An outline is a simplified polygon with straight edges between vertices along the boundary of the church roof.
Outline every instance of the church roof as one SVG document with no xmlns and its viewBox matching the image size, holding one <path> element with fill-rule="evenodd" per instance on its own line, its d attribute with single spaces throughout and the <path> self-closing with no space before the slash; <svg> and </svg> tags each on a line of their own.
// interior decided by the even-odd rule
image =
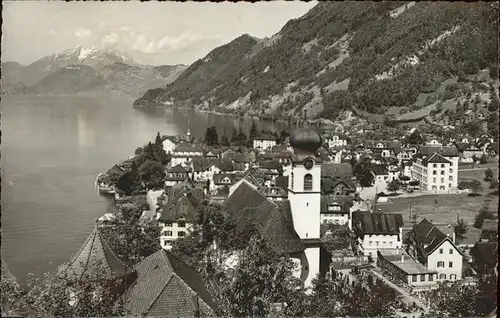
<svg viewBox="0 0 500 318">
<path fill-rule="evenodd" d="M 121 261 L 111 248 L 108 243 L 104 238 L 98 226 L 96 225 L 93 232 L 89 236 L 78 252 L 72 257 L 70 261 L 62 265 L 58 269 L 58 275 L 71 280 L 83 277 L 93 277 L 104 274 L 106 278 L 110 279 L 122 277 L 125 275 L 133 272 L 132 267 Z"/>
<path fill-rule="evenodd" d="M 227 213 L 237 222 L 238 226 L 244 227 L 249 224 L 254 226 L 262 235 L 268 239 L 268 243 L 273 250 L 280 254 L 289 254 L 299 252 L 304 250 L 304 246 L 294 228 L 290 204 L 288 200 L 277 202 L 273 202 L 267 199 L 264 195 L 247 183 L 241 183 L 237 189 L 229 196 L 224 205 Z"/>
</svg>

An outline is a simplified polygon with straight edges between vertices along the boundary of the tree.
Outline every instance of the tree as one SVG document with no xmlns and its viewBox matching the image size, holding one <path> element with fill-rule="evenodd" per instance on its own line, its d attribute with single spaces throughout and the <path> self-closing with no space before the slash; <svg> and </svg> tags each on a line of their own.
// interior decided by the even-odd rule
<svg viewBox="0 0 500 318">
<path fill-rule="evenodd" d="M 215 126 L 211 126 L 206 129 L 205 138 L 205 143 L 207 146 L 211 146 L 218 145 L 219 143 L 217 131 Z"/>
<path fill-rule="evenodd" d="M 457 217 L 457 225 L 456 225 L 454 230 L 456 239 L 459 240 L 459 241 L 464 239 L 466 234 L 468 230 L 468 226 L 467 222 L 462 219 L 458 219 Z"/>
<path fill-rule="evenodd" d="M 409 181 L 410 181 L 411 178 L 408 176 L 404 175 L 400 175 L 399 178 L 400 181 L 404 184 L 405 184 Z"/>
<path fill-rule="evenodd" d="M 158 132 L 155 139 L 155 148 L 160 149 L 160 148 L 163 149 L 163 144 L 162 139 L 159 132 Z"/>
<path fill-rule="evenodd" d="M 478 180 L 472 180 L 469 185 L 469 190 L 470 190 L 472 195 L 479 195 L 479 192 L 483 191 L 483 188 L 481 184 Z"/>
<path fill-rule="evenodd" d="M 480 164 L 486 164 L 487 162 L 487 158 L 485 154 L 483 153 L 480 158 L 479 161 Z"/>
<path fill-rule="evenodd" d="M 32 274 L 28 274 L 26 291 L 22 290 L 16 282 L 2 278 L 2 311 L 7 308 L 25 316 L 38 317 L 100 317 L 123 316 L 127 314 L 124 304 L 125 300 L 124 292 L 127 286 L 123 279 L 109 279 L 104 276 L 107 271 L 97 269 L 91 277 L 87 275 L 76 278 L 66 275 L 58 275 L 47 272 L 42 280 Z"/>
<path fill-rule="evenodd" d="M 408 138 L 408 141 L 407 141 L 409 145 L 419 145 L 423 143 L 423 140 L 421 135 L 416 131 L 412 132 Z"/>
<path fill-rule="evenodd" d="M 142 212 L 139 208 L 130 206 L 123 210 L 121 217 L 120 215 L 110 222 L 109 226 L 103 227 L 102 232 L 109 245 L 122 261 L 135 264 L 157 251 L 161 248 L 160 243 L 160 228 L 155 221 L 140 221 L 140 217 Z"/>
<path fill-rule="evenodd" d="M 290 134 L 287 131 L 283 129 L 280 133 L 279 136 L 279 143 L 283 143 L 287 137 L 289 137 Z"/>
<path fill-rule="evenodd" d="M 371 164 L 368 158 L 365 158 L 361 160 L 354 166 L 353 173 L 353 174 L 361 185 L 361 186 L 366 187 L 372 186 L 374 177 L 371 170 Z"/>
<path fill-rule="evenodd" d="M 494 189 L 498 190 L 499 183 L 497 178 L 495 178 L 491 180 L 490 185 L 490 189 Z"/>
<path fill-rule="evenodd" d="M 138 147 L 135 151 L 134 153 L 135 155 L 139 155 L 143 153 L 143 149 L 142 147 Z"/>
<path fill-rule="evenodd" d="M 149 160 L 141 165 L 138 170 L 139 175 L 144 184 L 149 188 L 162 188 L 165 176 L 166 175 L 165 168 L 162 164 L 157 161 Z"/>
<path fill-rule="evenodd" d="M 135 174 L 130 171 L 126 172 L 118 178 L 116 185 L 117 189 L 122 191 L 127 195 L 129 195 L 138 190 L 141 189 L 141 183 L 139 179 Z"/>
<path fill-rule="evenodd" d="M 253 140 L 256 136 L 257 138 L 257 130 L 256 125 L 254 120 L 252 123 L 252 124 L 250 132 L 249 139 Z"/>
<path fill-rule="evenodd" d="M 387 186 L 387 190 L 394 193 L 398 191 L 401 187 L 400 181 L 396 179 L 396 180 L 391 181 Z"/>
<path fill-rule="evenodd" d="M 224 146 L 229 146 L 230 144 L 230 143 L 227 136 L 225 135 L 224 134 L 221 138 L 221 145 Z"/>
<path fill-rule="evenodd" d="M 492 181 L 493 179 L 493 173 L 491 169 L 489 168 L 485 170 L 484 175 L 484 181 Z"/>
<path fill-rule="evenodd" d="M 419 180 L 413 180 L 409 182 L 409 185 L 413 187 L 415 187 L 419 185 L 420 184 Z"/>
<path fill-rule="evenodd" d="M 487 219 L 495 219 L 493 213 L 489 210 L 487 206 L 483 206 L 480 210 L 476 215 L 473 227 L 480 229 L 482 228 L 484 220 Z"/>
<path fill-rule="evenodd" d="M 320 235 L 324 243 L 325 248 L 330 252 L 346 249 L 351 247 L 352 241 L 352 233 L 347 226 L 343 225 L 336 224 L 330 223 L 324 223 L 320 225 Z"/>
</svg>

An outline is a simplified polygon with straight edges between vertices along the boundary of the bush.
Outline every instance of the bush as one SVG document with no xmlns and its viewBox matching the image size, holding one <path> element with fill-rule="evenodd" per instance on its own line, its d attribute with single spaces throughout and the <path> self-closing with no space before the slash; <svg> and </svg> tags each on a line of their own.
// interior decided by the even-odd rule
<svg viewBox="0 0 500 318">
<path fill-rule="evenodd" d="M 470 183 L 472 182 L 469 181 L 460 181 L 458 185 L 458 189 L 461 190 L 468 189 L 470 187 Z"/>
<path fill-rule="evenodd" d="M 480 158 L 479 160 L 480 164 L 486 164 L 487 162 L 487 158 L 485 154 L 483 154 Z"/>
<path fill-rule="evenodd" d="M 493 177 L 493 173 L 491 169 L 489 169 L 489 168 L 485 170 L 484 177 L 484 181 L 492 181 Z"/>
</svg>

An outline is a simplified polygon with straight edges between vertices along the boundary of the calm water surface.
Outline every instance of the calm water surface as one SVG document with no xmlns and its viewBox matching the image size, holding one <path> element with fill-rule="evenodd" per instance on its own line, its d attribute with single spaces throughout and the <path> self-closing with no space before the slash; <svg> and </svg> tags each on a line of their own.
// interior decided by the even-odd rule
<svg viewBox="0 0 500 318">
<path fill-rule="evenodd" d="M 154 141 L 157 132 L 164 134 L 184 134 L 190 125 L 194 137 L 203 138 L 206 127 L 216 125 L 220 134 L 226 133 L 230 135 L 234 127 L 240 127 L 248 133 L 252 120 L 243 120 L 221 115 L 174 110 L 138 110 L 132 108 L 132 100 L 119 98 L 103 99 L 88 97 L 51 97 L 3 96 L 1 101 L 2 147 L 2 255 L 12 273 L 23 283 L 28 272 L 39 275 L 54 270 L 77 251 L 93 228 L 96 218 L 113 209 L 108 200 L 97 195 L 94 188 L 94 181 L 97 174 L 133 154 L 134 150 L 148 141 Z M 258 129 L 279 130 L 283 128 L 270 123 L 258 123 Z"/>
</svg>

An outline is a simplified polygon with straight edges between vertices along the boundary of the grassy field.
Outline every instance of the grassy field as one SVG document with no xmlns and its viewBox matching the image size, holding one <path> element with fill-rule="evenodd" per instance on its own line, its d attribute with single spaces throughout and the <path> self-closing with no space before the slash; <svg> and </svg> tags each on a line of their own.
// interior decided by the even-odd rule
<svg viewBox="0 0 500 318">
<path fill-rule="evenodd" d="M 490 211 L 497 213 L 498 209 L 498 196 L 489 195 L 492 191 L 489 187 L 490 183 L 483 180 L 485 169 L 480 170 L 473 170 L 459 171 L 459 180 L 471 180 L 473 179 L 480 180 L 483 188 L 480 196 L 470 196 L 466 193 L 458 194 L 425 195 L 416 197 L 394 198 L 391 202 L 384 204 L 377 204 L 377 208 L 381 209 L 385 212 L 398 212 L 402 213 L 405 224 L 411 224 L 409 217 L 410 201 L 412 213 L 417 213 L 417 221 L 427 218 L 430 221 L 438 223 L 452 223 L 456 221 L 457 215 L 465 220 L 468 224 L 472 225 L 476 214 L 483 206 L 487 206 Z M 494 175 L 498 175 L 498 167 L 485 163 L 484 167 L 492 167 Z"/>
<path fill-rule="evenodd" d="M 385 212 L 397 212 L 402 213 L 405 224 L 411 224 L 409 216 L 410 201 L 412 213 L 417 213 L 417 222 L 425 218 L 436 223 L 451 223 L 456 222 L 457 214 L 472 226 L 475 216 L 483 205 L 487 205 L 491 211 L 496 213 L 498 209 L 498 197 L 485 195 L 472 197 L 465 194 L 451 194 L 429 195 L 416 197 L 398 198 L 392 199 L 392 202 L 384 204 L 377 204 L 377 208 L 381 209 Z"/>
</svg>

